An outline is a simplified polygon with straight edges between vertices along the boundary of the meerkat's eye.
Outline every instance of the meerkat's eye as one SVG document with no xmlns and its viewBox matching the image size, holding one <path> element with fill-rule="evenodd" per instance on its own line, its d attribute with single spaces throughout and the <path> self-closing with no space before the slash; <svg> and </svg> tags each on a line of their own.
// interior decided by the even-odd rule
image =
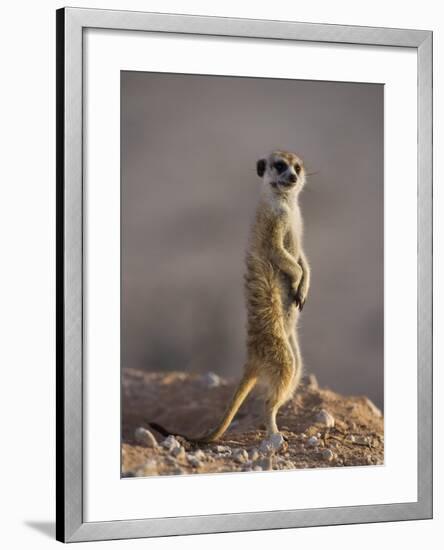
<svg viewBox="0 0 444 550">
<path fill-rule="evenodd" d="M 274 164 L 274 167 L 280 175 L 282 173 L 287 169 L 287 165 L 285 162 L 281 161 L 276 161 Z"/>
<path fill-rule="evenodd" d="M 294 166 L 296 174 L 299 174 L 301 171 L 301 166 L 299 164 L 295 164 L 295 168 Z"/>
</svg>

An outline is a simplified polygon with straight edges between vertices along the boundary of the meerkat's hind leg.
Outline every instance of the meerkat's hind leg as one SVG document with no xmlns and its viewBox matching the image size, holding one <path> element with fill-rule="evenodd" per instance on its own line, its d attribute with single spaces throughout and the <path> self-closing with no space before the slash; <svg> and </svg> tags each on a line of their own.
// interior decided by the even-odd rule
<svg viewBox="0 0 444 550">
<path fill-rule="evenodd" d="M 278 433 L 280 433 L 276 422 L 277 414 L 280 408 L 291 396 L 294 388 L 295 368 L 295 359 L 290 345 L 287 341 L 283 341 L 281 345 L 284 352 L 281 356 L 278 362 L 275 358 L 268 366 L 268 390 L 265 402 L 265 423 L 268 436 Z"/>
<path fill-rule="evenodd" d="M 289 342 L 293 352 L 295 369 L 294 376 L 292 382 L 292 387 L 290 397 L 294 394 L 299 384 L 302 377 L 303 371 L 303 364 L 296 332 L 292 331 L 289 335 Z"/>
</svg>

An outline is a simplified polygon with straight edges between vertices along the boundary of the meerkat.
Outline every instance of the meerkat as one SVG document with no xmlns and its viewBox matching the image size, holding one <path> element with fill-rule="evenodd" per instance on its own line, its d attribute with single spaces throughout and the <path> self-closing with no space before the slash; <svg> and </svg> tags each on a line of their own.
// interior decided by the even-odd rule
<svg viewBox="0 0 444 550">
<path fill-rule="evenodd" d="M 295 154 L 283 151 L 274 151 L 268 157 L 257 161 L 257 174 L 262 180 L 262 189 L 250 233 L 246 256 L 245 291 L 247 310 L 247 357 L 242 378 L 221 421 L 211 432 L 195 440 L 179 434 L 193 442 L 211 442 L 217 440 L 225 433 L 243 402 L 256 384 L 261 381 L 265 389 L 265 404 L 264 417 L 267 436 L 279 433 L 276 417 L 281 406 L 291 398 L 299 383 L 302 372 L 302 361 L 297 334 L 297 321 L 306 301 L 310 284 L 310 269 L 303 247 L 303 222 L 298 197 L 306 182 L 306 174 L 302 160 Z M 157 424 L 150 425 L 165 436 L 171 434 Z"/>
</svg>

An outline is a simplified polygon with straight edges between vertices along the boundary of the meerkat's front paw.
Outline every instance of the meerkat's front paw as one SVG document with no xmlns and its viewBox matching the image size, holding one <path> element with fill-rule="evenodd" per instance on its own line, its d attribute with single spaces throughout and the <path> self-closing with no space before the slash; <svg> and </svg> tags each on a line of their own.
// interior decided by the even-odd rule
<svg viewBox="0 0 444 550">
<path fill-rule="evenodd" d="M 306 299 L 306 295 L 303 291 L 300 285 L 296 290 L 293 291 L 293 297 L 296 304 L 296 305 L 301 312 L 305 304 Z"/>
</svg>

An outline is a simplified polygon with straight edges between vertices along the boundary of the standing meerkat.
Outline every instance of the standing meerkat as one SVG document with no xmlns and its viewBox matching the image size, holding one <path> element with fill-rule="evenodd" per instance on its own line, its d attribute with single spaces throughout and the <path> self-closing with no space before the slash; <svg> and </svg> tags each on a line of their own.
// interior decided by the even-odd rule
<svg viewBox="0 0 444 550">
<path fill-rule="evenodd" d="M 276 422 L 276 416 L 280 407 L 291 398 L 300 380 L 302 372 L 302 362 L 296 330 L 297 320 L 307 298 L 310 282 L 310 269 L 302 245 L 303 222 L 298 200 L 299 194 L 305 183 L 305 172 L 302 160 L 292 152 L 274 151 L 268 157 L 257 161 L 257 175 L 263 179 L 261 194 L 251 230 L 246 256 L 245 290 L 247 309 L 247 358 L 242 378 L 225 413 L 217 427 L 201 438 L 188 440 L 199 442 L 212 442 L 221 437 L 228 428 L 243 402 L 255 385 L 260 382 L 265 386 L 265 424 L 268 436 L 279 432 Z M 157 424 L 151 423 L 152 427 L 165 435 L 170 433 Z"/>
</svg>

